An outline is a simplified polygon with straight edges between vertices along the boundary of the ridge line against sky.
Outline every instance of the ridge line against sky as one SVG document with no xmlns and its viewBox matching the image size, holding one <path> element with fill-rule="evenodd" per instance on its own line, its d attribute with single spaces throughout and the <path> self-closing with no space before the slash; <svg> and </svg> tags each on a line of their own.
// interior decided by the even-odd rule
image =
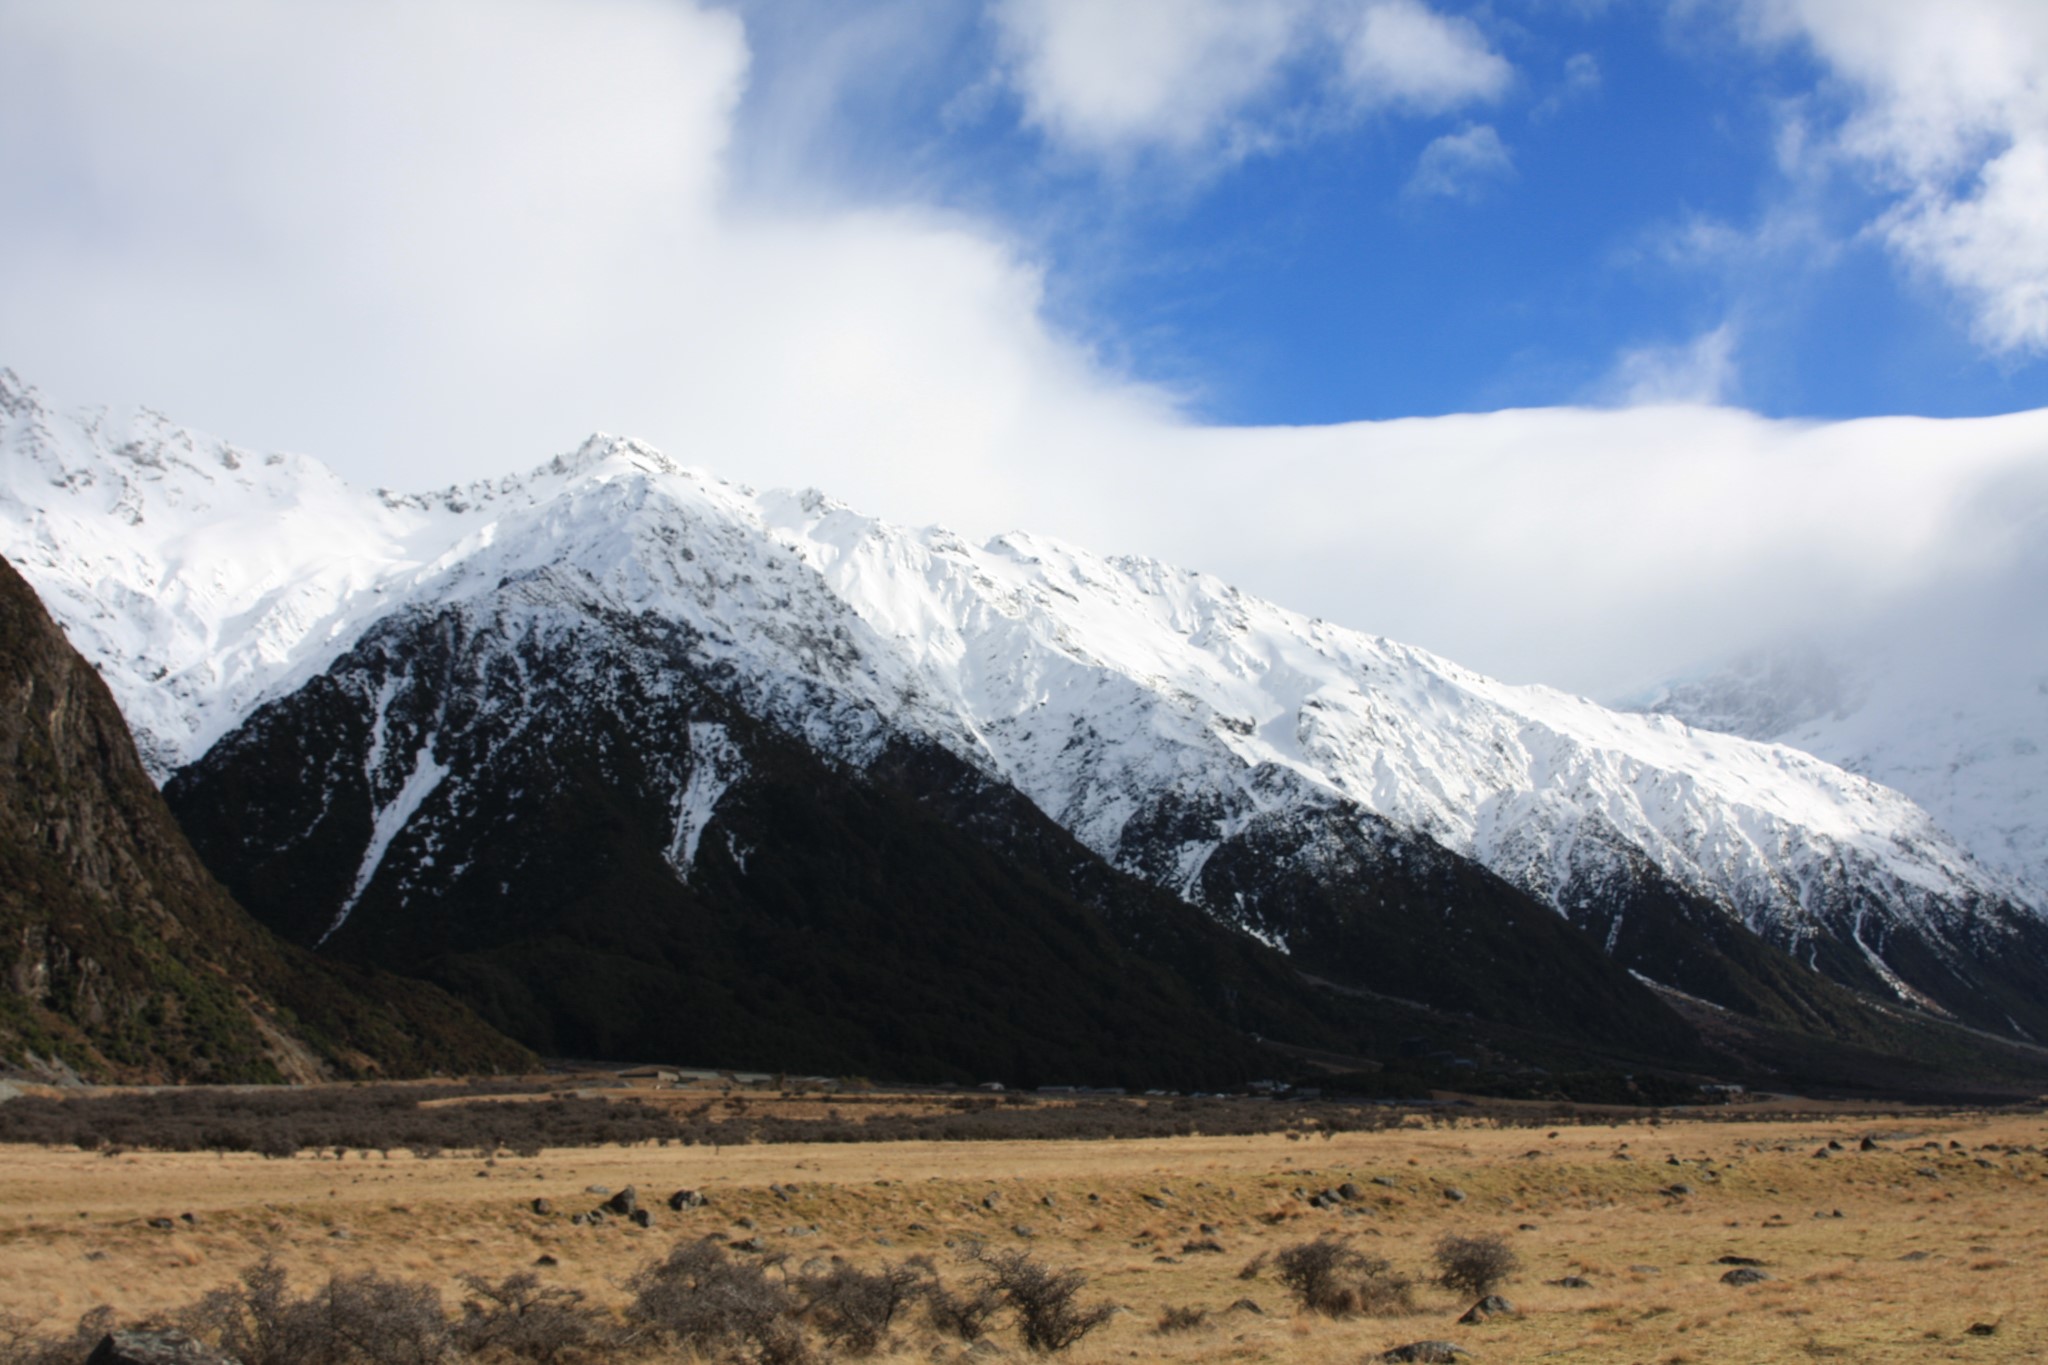
<svg viewBox="0 0 2048 1365">
<path fill-rule="evenodd" d="M 0 360 L 67 401 L 142 402 L 251 446 L 309 450 L 354 480 L 415 489 L 532 466 L 597 427 L 633 434 L 730 479 L 820 487 L 866 511 L 985 534 L 1011 524 L 1211 570 L 1286 604 L 1421 644 L 1490 672 L 1608 695 L 1676 666 L 1975 573 L 2016 538 L 1992 489 L 2039 489 L 2048 343 L 2048 6 L 2007 0 L 1139 0 L 866 1 L 360 0 L 347 6 L 82 0 L 0 8 Z M 1936 417 L 2021 413 L 1992 423 L 1809 422 L 1903 412 Z"/>
</svg>

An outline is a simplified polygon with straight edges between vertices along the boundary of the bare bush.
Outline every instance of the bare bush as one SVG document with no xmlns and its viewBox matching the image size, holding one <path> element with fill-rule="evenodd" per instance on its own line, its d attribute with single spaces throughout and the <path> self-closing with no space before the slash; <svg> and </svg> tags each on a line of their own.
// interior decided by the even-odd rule
<svg viewBox="0 0 2048 1365">
<path fill-rule="evenodd" d="M 428 1284 L 381 1276 L 372 1270 L 353 1275 L 333 1277 L 313 1302 L 324 1309 L 330 1332 L 343 1349 L 343 1357 L 379 1365 L 433 1365 L 449 1356 L 451 1336 L 438 1289 Z"/>
<path fill-rule="evenodd" d="M 341 1359 L 323 1316 L 311 1301 L 291 1296 L 286 1271 L 269 1257 L 240 1273 L 241 1288 L 212 1290 L 180 1315 L 181 1324 L 195 1334 L 216 1340 L 223 1351 L 246 1365 L 328 1365 Z"/>
<path fill-rule="evenodd" d="M 800 1276 L 795 1285 L 806 1301 L 804 1312 L 827 1341 L 856 1357 L 873 1354 L 902 1310 L 921 1292 L 924 1281 L 918 1270 L 907 1265 L 885 1265 L 876 1271 L 864 1271 L 842 1262 L 822 1274 Z"/>
<path fill-rule="evenodd" d="M 1014 1314 L 1025 1345 L 1032 1350 L 1047 1353 L 1064 1350 L 1107 1321 L 1116 1310 L 1111 1304 L 1099 1303 L 1084 1308 L 1075 1301 L 1087 1279 L 1078 1269 L 1053 1270 L 1019 1250 L 981 1254 L 984 1282 Z"/>
<path fill-rule="evenodd" d="M 270 1258 L 242 1272 L 240 1289 L 213 1290 L 178 1316 L 182 1326 L 196 1335 L 209 1337 L 245 1365 L 432 1365 L 447 1358 L 453 1342 L 437 1288 L 423 1283 L 384 1277 L 373 1271 L 330 1278 L 325 1286 L 303 1299 L 292 1296 L 285 1270 Z"/>
<path fill-rule="evenodd" d="M 1156 1332 L 1163 1335 L 1198 1330 L 1207 1324 L 1208 1318 L 1207 1310 L 1191 1306 L 1165 1306 L 1155 1328 Z"/>
<path fill-rule="evenodd" d="M 786 1286 L 770 1281 L 760 1265 L 736 1261 L 719 1245 L 709 1239 L 677 1245 L 666 1258 L 648 1263 L 627 1282 L 634 1296 L 626 1311 L 628 1317 L 684 1345 L 701 1350 L 733 1349 L 750 1352 L 765 1365 L 790 1365 L 808 1358 L 808 1351 L 789 1319 L 795 1303 Z"/>
<path fill-rule="evenodd" d="M 74 1365 L 88 1356 L 100 1340 L 113 1330 L 116 1320 L 112 1308 L 100 1305 L 81 1316 L 70 1335 L 46 1338 L 37 1334 L 35 1320 L 0 1310 L 0 1365 Z"/>
<path fill-rule="evenodd" d="M 989 1286 L 978 1284 L 965 1291 L 955 1292 L 934 1277 L 925 1287 L 926 1310 L 932 1325 L 941 1332 L 971 1343 L 984 1337 L 995 1314 L 1004 1306 L 1001 1297 Z"/>
<path fill-rule="evenodd" d="M 1281 1250 L 1275 1259 L 1277 1277 L 1306 1309 L 1330 1316 L 1361 1314 L 1383 1315 L 1411 1310 L 1413 1281 L 1393 1269 L 1386 1259 L 1363 1254 L 1351 1246 L 1348 1239 L 1325 1236 Z"/>
<path fill-rule="evenodd" d="M 1445 1289 L 1481 1297 L 1490 1294 L 1520 1269 L 1519 1257 L 1501 1236 L 1493 1234 L 1466 1237 L 1447 1233 L 1437 1243 L 1432 1254 L 1437 1270 L 1436 1282 Z"/>
<path fill-rule="evenodd" d="M 467 1273 L 461 1278 L 470 1295 L 462 1304 L 463 1317 L 454 1330 L 456 1344 L 467 1354 L 493 1352 L 547 1365 L 575 1358 L 602 1337 L 605 1320 L 597 1311 L 584 1306 L 585 1295 L 579 1290 L 544 1285 L 536 1273 L 522 1270 L 494 1284 L 480 1276 Z"/>
</svg>

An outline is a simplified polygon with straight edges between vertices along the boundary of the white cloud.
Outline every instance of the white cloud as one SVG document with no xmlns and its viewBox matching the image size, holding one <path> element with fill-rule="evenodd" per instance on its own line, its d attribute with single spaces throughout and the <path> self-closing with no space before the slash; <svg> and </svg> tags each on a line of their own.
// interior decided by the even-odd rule
<svg viewBox="0 0 2048 1365">
<path fill-rule="evenodd" d="M 1347 119 L 1377 108 L 1433 115 L 1499 97 L 1512 80 L 1512 69 L 1471 21 L 1439 13 L 1418 0 L 996 0 L 990 12 L 1000 36 L 1006 77 L 1023 102 L 1026 120 L 1063 147 L 1121 165 L 1146 153 L 1163 152 L 1188 161 L 1230 161 L 1275 140 L 1289 123 L 1334 119 L 1333 100 Z"/>
<path fill-rule="evenodd" d="M 1208 142 L 1275 83 L 1303 38 L 1310 7 L 1301 0 L 998 0 L 992 9 L 1015 86 L 1024 101 L 1027 120 L 1056 141 L 1086 152 L 1115 155 L 1152 145 L 1186 153 Z"/>
<path fill-rule="evenodd" d="M 1903 259 L 1959 292 L 1972 309 L 1975 332 L 1984 345 L 1999 352 L 2048 351 L 2048 4 L 2027 0 L 1740 0 L 1752 36 L 1765 43 L 1804 42 L 1850 95 L 1850 113 L 1833 132 L 1832 149 L 1897 198 L 1874 229 Z"/>
<path fill-rule="evenodd" d="M 1605 692 L 1802 622 L 1839 616 L 1982 551 L 1995 478 L 2048 463 L 2048 415 L 1975 423 L 1780 424 L 1721 409 L 1523 412 L 1299 430 L 1199 430 L 1157 393 L 1124 381 L 1044 321 L 1039 268 L 987 224 L 925 210 L 766 203 L 740 195 L 728 170 L 736 106 L 750 74 L 744 34 L 729 15 L 674 0 L 354 0 L 349 5 L 81 0 L 0 9 L 0 359 L 62 399 L 144 402 L 250 445 L 313 452 L 354 478 L 412 489 L 533 466 L 599 426 L 648 438 L 682 459 L 755 484 L 817 485 L 878 514 L 987 534 L 1014 525 L 1210 570 L 1293 606 L 1438 649 L 1478 668 Z"/>
<path fill-rule="evenodd" d="M 1490 184 L 1513 174 L 1513 162 L 1507 147 L 1492 126 L 1480 124 L 1435 139 L 1425 147 L 1404 192 L 1412 196 L 1476 200 Z"/>
<path fill-rule="evenodd" d="M 1438 113 L 1498 98 L 1512 81 L 1512 67 L 1492 49 L 1472 21 L 1441 15 L 1417 0 L 1369 0 L 1336 22 L 1343 38 L 1342 67 L 1346 86 L 1353 99 L 1366 106 L 1404 106 L 1425 113 Z"/>
<path fill-rule="evenodd" d="M 767 482 L 815 482 L 901 517 L 938 517 L 959 485 L 996 490 L 996 452 L 1071 439 L 1077 422 L 1101 439 L 1164 408 L 1154 394 L 1112 381 L 1041 321 L 1038 269 L 990 229 L 930 211 L 787 210 L 735 198 L 724 162 L 750 59 L 732 15 L 667 0 L 366 0 L 330 7 L 213 0 L 178 7 L 102 1 L 0 11 L 0 357 L 57 392 L 147 402 L 250 443 L 315 451 L 361 477 L 402 487 L 498 472 L 572 445 L 596 425 L 641 434 L 711 468 Z"/>
<path fill-rule="evenodd" d="M 1737 338 L 1733 323 L 1726 322 L 1685 344 L 1644 346 L 1622 352 L 1606 385 L 1607 396 L 1625 406 L 1726 404 L 1734 395 L 1739 377 L 1735 356 Z"/>
</svg>

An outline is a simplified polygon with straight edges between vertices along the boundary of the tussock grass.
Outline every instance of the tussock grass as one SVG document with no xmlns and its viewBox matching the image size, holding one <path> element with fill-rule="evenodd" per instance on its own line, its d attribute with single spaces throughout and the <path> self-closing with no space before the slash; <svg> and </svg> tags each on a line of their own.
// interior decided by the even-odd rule
<svg viewBox="0 0 2048 1365">
<path fill-rule="evenodd" d="M 102 1303 L 129 1320 L 189 1304 L 270 1256 L 304 1287 L 369 1271 L 430 1285 L 456 1324 L 476 1276 L 495 1287 L 522 1273 L 622 1319 L 637 1269 L 707 1234 L 762 1246 L 752 1257 L 799 1302 L 868 1288 L 849 1276 L 928 1257 L 957 1296 L 977 1287 L 961 1248 L 1020 1254 L 1087 1277 L 1082 1303 L 1122 1307 L 1063 1354 L 1069 1360 L 1353 1362 L 1410 1339 L 1452 1339 L 1488 1359 L 1532 1359 L 1559 1350 L 1585 1361 L 2048 1359 L 2048 1118 L 1968 1114 L 1736 1123 L 1642 1122 L 1541 1131 L 1443 1123 L 1290 1142 L 1282 1134 L 1120 1140 L 548 1148 L 530 1156 L 310 1154 L 267 1160 L 253 1153 L 88 1153 L 74 1148 L 0 1147 L 0 1310 L 55 1335 Z M 1413 1311 L 1386 1318 L 1301 1312 L 1275 1270 L 1281 1251 L 1328 1234 L 1414 1280 Z M 1433 1252 L 1447 1236 L 1503 1239 L 1521 1269 L 1498 1288 L 1522 1316 L 1457 1326 L 1470 1298 L 1435 1284 Z M 888 1313 L 869 1359 L 902 1363 L 964 1348 L 920 1311 Z M 655 1225 L 572 1226 L 568 1219 L 632 1184 Z M 1720 1283 L 1725 1254 L 1760 1258 L 1771 1281 L 1741 1289 Z M 1024 1348 L 1012 1312 L 985 1323 L 997 1345 Z M 680 1188 L 704 1191 L 708 1205 L 670 1212 L 664 1198 Z M 1320 1209 L 1301 1198 L 1349 1183 L 1358 1196 Z M 1170 1310 L 1202 1327 L 1160 1333 Z M 1887 1132 L 1881 1151 L 1854 1150 L 1870 1131 Z M 1810 1153 L 1833 1137 L 1848 1149 L 1818 1161 Z M 1995 1169 L 1975 1164 L 1986 1143 L 1997 1145 Z M 1590 1281 L 1588 1290 L 1550 1286 L 1570 1274 Z M 858 1327 L 850 1296 L 838 1328 Z"/>
</svg>

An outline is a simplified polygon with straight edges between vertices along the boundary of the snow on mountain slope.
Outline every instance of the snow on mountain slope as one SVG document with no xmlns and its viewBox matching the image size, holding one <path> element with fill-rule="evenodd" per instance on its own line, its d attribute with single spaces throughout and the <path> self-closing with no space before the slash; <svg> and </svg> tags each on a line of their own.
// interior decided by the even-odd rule
<svg viewBox="0 0 2048 1365">
<path fill-rule="evenodd" d="M 316 460 L 284 455 L 259 456 L 172 425 L 153 411 L 58 414 L 9 371 L 0 370 L 0 511 L 5 553 L 34 585 L 77 647 L 101 669 L 136 734 L 147 766 L 157 779 L 203 752 L 318 644 L 345 636 L 377 607 L 384 581 L 422 562 L 438 539 L 429 516 L 350 488 Z"/>
<path fill-rule="evenodd" d="M 1200 901 L 1205 862 L 1256 823 L 1379 817 L 1474 858 L 1570 915 L 1600 898 L 1642 859 L 1793 951 L 1827 933 L 1877 960 L 1892 929 L 1909 925 L 1946 955 L 2016 889 L 1975 862 L 1905 797 L 1791 749 L 1688 729 L 1671 718 L 1618 713 L 1544 688 L 1505 686 L 1413 648 L 1298 616 L 1205 576 L 1138 559 L 1107 559 L 1020 534 L 975 547 L 942 530 L 907 531 L 856 514 L 815 493 L 756 493 L 680 467 L 639 443 L 600 437 L 528 475 L 416 497 L 351 491 L 310 459 L 248 456 L 149 416 L 60 418 L 10 376 L 0 379 L 0 552 L 17 561 L 147 735 L 160 772 L 192 759 L 266 697 L 285 694 L 394 612 L 481 598 L 518 582 L 539 611 L 680 623 L 746 707 L 845 762 L 865 762 L 892 729 L 926 736 L 1011 782 L 1096 852 Z"/>
<path fill-rule="evenodd" d="M 1109 560 L 1017 534 L 976 549 L 944 531 L 902 532 L 810 496 L 771 495 L 762 502 L 777 536 L 818 568 L 838 595 L 915 663 L 920 689 L 968 719 L 998 769 L 1086 843 L 1127 866 L 1142 860 L 1124 838 L 1132 818 L 1171 792 L 1214 808 L 1213 832 L 1187 841 L 1171 858 L 1187 886 L 1218 841 L 1277 804 L 1335 798 L 1437 839 L 1562 908 L 1596 892 L 1586 844 L 1641 850 L 1680 883 L 1795 941 L 1825 905 L 1864 897 L 1917 915 L 2009 893 L 1900 795 L 1794 750 L 1691 729 L 1666 718 L 1620 714 L 1546 688 L 1503 685 L 1411 647 L 1304 618 L 1207 577 L 1136 559 Z"/>
<path fill-rule="evenodd" d="M 1790 745 L 1909 795 L 1983 864 L 2025 885 L 2036 904 L 2048 903 L 2048 639 L 2015 623 L 2038 622 L 2048 595 L 2048 544 L 2039 533 L 2048 516 L 2035 517 L 2036 531 L 1996 571 L 1898 605 L 1879 619 L 1825 640 L 1754 653 L 1717 670 L 1660 688 L 1635 704 L 1697 726 Z"/>
</svg>

